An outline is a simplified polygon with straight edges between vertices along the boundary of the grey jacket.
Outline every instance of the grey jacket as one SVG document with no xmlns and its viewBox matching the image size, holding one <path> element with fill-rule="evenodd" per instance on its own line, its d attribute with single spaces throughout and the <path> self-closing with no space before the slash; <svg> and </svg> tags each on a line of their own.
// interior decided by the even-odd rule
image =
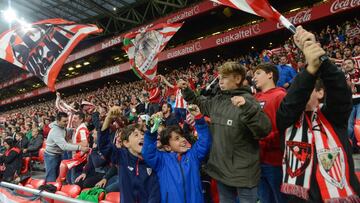
<svg viewBox="0 0 360 203">
<path fill-rule="evenodd" d="M 55 155 L 59 155 L 63 154 L 64 151 L 75 151 L 79 149 L 78 146 L 78 145 L 71 144 L 66 142 L 65 138 L 66 134 L 66 129 L 61 127 L 56 124 L 58 123 L 53 123 L 50 131 L 47 138 L 46 143 L 46 147 L 45 152 L 49 154 Z"/>
<path fill-rule="evenodd" d="M 265 113 L 261 110 L 260 106 L 250 93 L 250 89 L 243 88 L 227 91 L 222 91 L 212 98 L 205 98 L 201 96 L 197 96 L 188 88 L 182 91 L 185 100 L 190 103 L 197 104 L 204 115 L 210 116 L 211 122 L 210 127 L 213 137 L 213 141 L 208 161 L 206 165 L 206 172 L 213 178 L 228 186 L 239 187 L 247 187 L 251 188 L 258 185 L 260 177 L 259 148 L 258 140 L 268 135 L 271 130 L 271 123 Z M 247 102 L 243 106 L 237 107 L 232 104 L 231 99 L 234 96 L 243 96 Z"/>
</svg>

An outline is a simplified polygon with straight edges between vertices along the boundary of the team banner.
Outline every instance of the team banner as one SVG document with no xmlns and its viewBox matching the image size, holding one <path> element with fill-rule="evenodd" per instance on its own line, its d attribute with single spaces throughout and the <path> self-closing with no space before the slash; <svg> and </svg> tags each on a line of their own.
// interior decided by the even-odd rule
<svg viewBox="0 0 360 203">
<path fill-rule="evenodd" d="M 60 19 L 50 19 L 34 23 L 30 27 L 26 28 L 19 26 L 7 31 L 0 35 L 0 58 L 1 58 L 33 74 L 38 77 L 53 91 L 55 90 L 55 81 L 64 63 L 71 52 L 81 40 L 88 36 L 89 34 L 103 32 L 96 25 L 86 24 L 76 24 L 73 22 Z"/>
<path fill-rule="evenodd" d="M 159 54 L 165 47 L 167 43 L 176 33 L 181 27 L 183 23 L 170 24 L 166 23 L 162 23 L 157 25 L 144 28 L 138 31 L 129 33 L 124 36 L 124 49 L 128 55 L 129 59 L 130 66 L 139 77 L 144 79 L 148 81 L 154 81 L 156 78 L 158 59 Z"/>
<path fill-rule="evenodd" d="M 266 19 L 270 20 L 279 21 L 281 14 L 271 7 L 267 0 L 211 0 L 211 1 L 227 6 L 244 11 L 245 12 L 260 16 Z"/>
</svg>

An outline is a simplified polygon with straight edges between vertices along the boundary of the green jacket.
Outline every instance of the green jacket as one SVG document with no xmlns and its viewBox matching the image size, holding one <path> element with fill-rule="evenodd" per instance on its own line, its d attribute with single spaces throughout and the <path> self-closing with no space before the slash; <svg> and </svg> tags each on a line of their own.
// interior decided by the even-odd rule
<svg viewBox="0 0 360 203">
<path fill-rule="evenodd" d="M 204 115 L 210 116 L 211 122 L 210 128 L 213 136 L 213 141 L 208 161 L 206 167 L 206 172 L 213 178 L 228 186 L 239 187 L 252 187 L 257 186 L 260 178 L 260 173 L 259 150 L 258 140 L 268 135 L 271 130 L 271 123 L 266 114 L 262 111 L 260 106 L 250 93 L 250 89 L 246 88 L 242 88 L 228 91 L 222 91 L 212 98 L 206 98 L 201 96 L 197 96 L 188 88 L 182 91 L 185 101 L 193 104 L 197 104 Z M 243 96 L 247 102 L 243 106 L 237 107 L 232 104 L 231 99 L 234 96 Z"/>
</svg>

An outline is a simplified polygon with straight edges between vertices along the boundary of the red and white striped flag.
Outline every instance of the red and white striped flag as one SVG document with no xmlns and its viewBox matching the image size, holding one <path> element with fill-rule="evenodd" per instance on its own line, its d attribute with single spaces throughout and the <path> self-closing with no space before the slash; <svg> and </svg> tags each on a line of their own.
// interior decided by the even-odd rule
<svg viewBox="0 0 360 203">
<path fill-rule="evenodd" d="M 295 33 L 296 29 L 292 23 L 291 23 L 275 9 L 271 6 L 267 0 L 211 0 L 211 1 L 227 6 L 244 11 L 245 12 L 260 16 L 266 19 L 276 21 L 281 23 L 288 29 L 294 33 Z"/>
<path fill-rule="evenodd" d="M 271 6 L 268 2 L 267 0 L 211 0 L 211 1 L 237 9 L 241 10 L 248 13 L 263 17 L 270 20 L 279 21 L 281 14 L 273 8 Z"/>
<path fill-rule="evenodd" d="M 141 29 L 135 32 L 128 33 L 124 37 L 124 49 L 128 55 L 130 64 L 135 73 L 141 78 L 145 79 L 148 81 L 155 81 L 156 77 L 158 58 L 159 53 L 164 49 L 167 43 L 176 33 L 181 27 L 184 23 L 169 24 L 167 23 L 157 24 L 157 25 Z"/>
<path fill-rule="evenodd" d="M 96 25 L 86 24 L 79 24 L 61 19 L 49 19 L 34 23 L 29 27 L 24 28 L 19 25 L 5 32 L 0 35 L 0 58 L 1 58 L 23 69 L 28 71 L 41 79 L 53 92 L 55 89 L 55 83 L 57 76 L 70 53 L 80 41 L 90 34 L 102 32 Z"/>
</svg>

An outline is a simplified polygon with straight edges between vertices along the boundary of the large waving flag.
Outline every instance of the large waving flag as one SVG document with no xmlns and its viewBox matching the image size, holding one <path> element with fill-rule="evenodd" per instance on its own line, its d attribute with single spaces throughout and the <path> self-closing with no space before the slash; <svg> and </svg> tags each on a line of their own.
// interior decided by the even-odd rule
<svg viewBox="0 0 360 203">
<path fill-rule="evenodd" d="M 269 4 L 267 0 L 211 0 L 211 1 L 227 6 L 244 11 L 245 12 L 260 16 L 266 19 L 280 22 L 281 23 L 288 29 L 292 32 L 295 33 L 296 29 L 290 22 L 275 9 Z"/>
<path fill-rule="evenodd" d="M 124 49 L 128 55 L 130 64 L 135 73 L 140 77 L 148 81 L 155 81 L 156 77 L 158 60 L 158 56 L 160 52 L 164 49 L 167 43 L 175 34 L 181 27 L 183 23 L 170 24 L 166 23 L 162 23 L 154 26 L 142 29 L 138 31 L 129 33 L 124 36 Z"/>
<path fill-rule="evenodd" d="M 19 67 L 32 73 L 43 81 L 53 92 L 55 89 L 55 85 L 56 79 L 64 63 L 71 52 L 81 40 L 90 34 L 103 32 L 96 25 L 86 24 L 79 24 L 61 19 L 49 19 L 34 23 L 29 27 L 26 28 L 18 26 L 5 32 L 0 35 L 0 58 L 1 58 Z"/>
</svg>

